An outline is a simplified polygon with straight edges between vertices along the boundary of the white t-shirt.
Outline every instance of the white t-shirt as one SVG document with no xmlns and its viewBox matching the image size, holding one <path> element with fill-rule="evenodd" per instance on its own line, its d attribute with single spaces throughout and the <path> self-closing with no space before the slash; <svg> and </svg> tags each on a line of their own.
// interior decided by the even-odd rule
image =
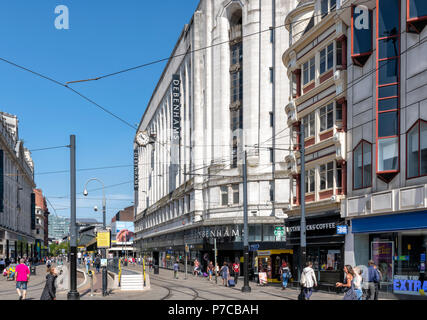
<svg viewBox="0 0 427 320">
<path fill-rule="evenodd" d="M 355 273 L 354 282 L 355 289 L 362 289 L 362 283 L 363 279 L 360 275 L 356 274 Z"/>
</svg>

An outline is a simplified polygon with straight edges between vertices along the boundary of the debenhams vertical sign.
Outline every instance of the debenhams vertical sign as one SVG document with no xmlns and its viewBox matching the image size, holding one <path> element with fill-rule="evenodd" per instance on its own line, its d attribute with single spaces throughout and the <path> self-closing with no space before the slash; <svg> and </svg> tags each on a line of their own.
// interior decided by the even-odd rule
<svg viewBox="0 0 427 320">
<path fill-rule="evenodd" d="M 178 144 L 179 144 L 180 137 L 181 123 L 180 111 L 181 105 L 181 96 L 180 87 L 181 83 L 180 76 L 179 74 L 175 74 L 173 75 L 172 86 L 172 121 L 173 119 L 172 126 L 173 131 L 172 134 L 172 142 Z"/>
</svg>

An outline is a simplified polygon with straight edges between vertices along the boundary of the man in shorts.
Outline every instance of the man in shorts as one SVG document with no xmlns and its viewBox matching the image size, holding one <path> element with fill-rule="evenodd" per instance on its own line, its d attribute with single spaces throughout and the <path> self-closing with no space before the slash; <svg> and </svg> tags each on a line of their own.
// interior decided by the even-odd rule
<svg viewBox="0 0 427 320">
<path fill-rule="evenodd" d="M 25 300 L 26 298 L 27 285 L 28 283 L 30 272 L 29 268 L 24 263 L 24 259 L 20 259 L 20 264 L 16 266 L 15 270 L 16 288 L 19 296 L 19 300 Z M 22 293 L 21 295 L 21 291 L 22 289 Z"/>
</svg>

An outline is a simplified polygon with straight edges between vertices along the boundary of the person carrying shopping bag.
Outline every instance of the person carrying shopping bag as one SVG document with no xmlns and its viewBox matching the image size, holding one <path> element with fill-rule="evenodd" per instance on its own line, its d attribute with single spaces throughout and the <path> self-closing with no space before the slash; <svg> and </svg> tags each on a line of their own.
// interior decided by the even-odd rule
<svg viewBox="0 0 427 320">
<path fill-rule="evenodd" d="M 309 300 L 312 294 L 313 290 L 313 288 L 317 286 L 317 282 L 316 278 L 315 273 L 312 267 L 313 263 L 309 261 L 309 262 L 306 263 L 306 266 L 303 271 L 302 271 L 300 284 L 302 289 L 300 295 L 303 301 L 304 300 Z"/>
</svg>

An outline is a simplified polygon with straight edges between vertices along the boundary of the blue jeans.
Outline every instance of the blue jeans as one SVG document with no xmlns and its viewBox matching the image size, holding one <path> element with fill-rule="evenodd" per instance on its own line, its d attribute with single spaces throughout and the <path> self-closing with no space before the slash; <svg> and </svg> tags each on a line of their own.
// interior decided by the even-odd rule
<svg viewBox="0 0 427 320">
<path fill-rule="evenodd" d="M 306 300 L 309 300 L 312 294 L 313 288 L 304 288 L 304 293 Z"/>
<path fill-rule="evenodd" d="M 362 297 L 363 293 L 361 289 L 355 289 L 356 295 L 357 293 L 357 298 L 358 300 L 362 300 Z"/>
<path fill-rule="evenodd" d="M 286 277 L 284 277 L 282 281 L 282 287 L 285 288 L 287 287 L 288 281 L 289 279 Z"/>
</svg>

